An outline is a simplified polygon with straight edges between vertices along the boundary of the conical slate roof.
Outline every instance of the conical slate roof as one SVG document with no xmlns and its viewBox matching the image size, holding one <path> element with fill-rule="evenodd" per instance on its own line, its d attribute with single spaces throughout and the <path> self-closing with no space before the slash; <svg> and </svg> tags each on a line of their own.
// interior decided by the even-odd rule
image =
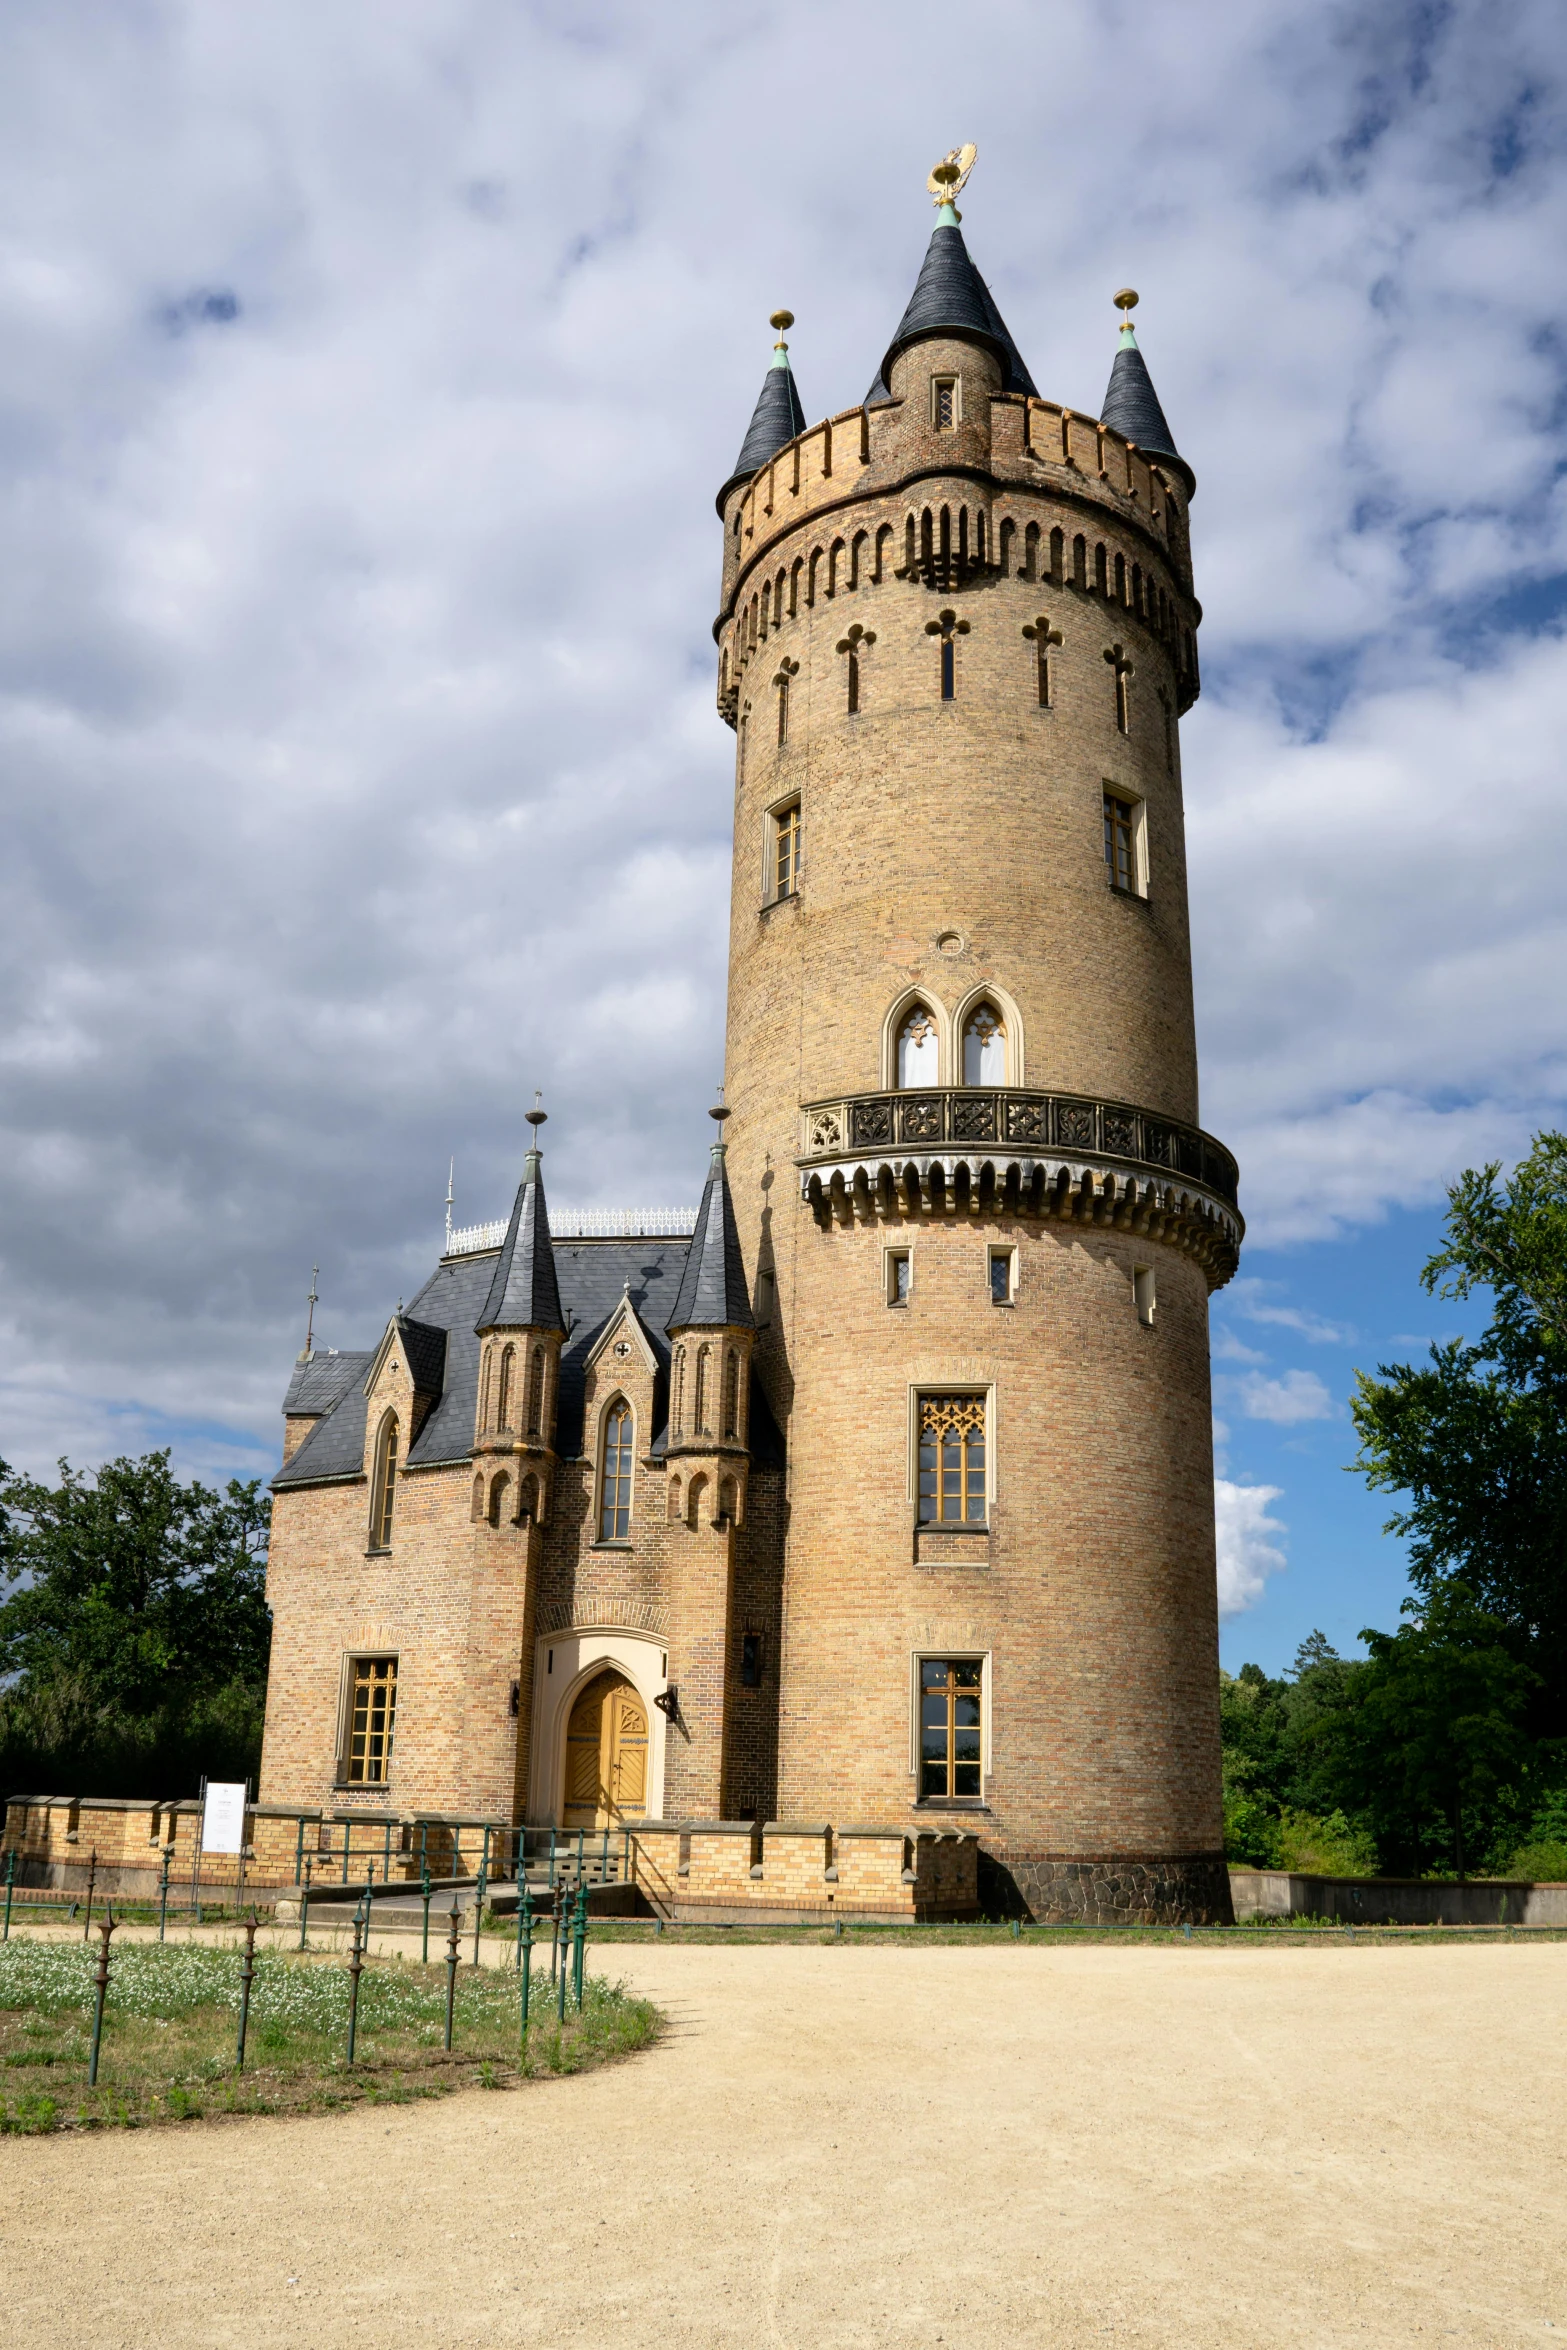
<svg viewBox="0 0 1567 2350">
<path fill-rule="evenodd" d="M 970 258 L 953 207 L 942 206 L 911 299 L 863 404 L 868 406 L 889 400 L 892 363 L 903 348 L 924 336 L 941 332 L 971 336 L 992 346 L 1003 364 L 1002 391 L 1038 396 L 1037 389 L 983 279 Z"/>
<path fill-rule="evenodd" d="M 713 1146 L 709 1173 L 675 1304 L 665 1326 L 671 1332 L 685 1328 L 753 1327 L 753 1320 L 740 1244 L 725 1168 L 725 1147 L 721 1141 Z"/>
<path fill-rule="evenodd" d="M 535 1147 L 526 1154 L 523 1176 L 483 1311 L 475 1325 L 476 1332 L 499 1327 L 565 1330 L 542 1180 L 540 1152 Z"/>
<path fill-rule="evenodd" d="M 777 345 L 733 471 L 718 494 L 717 503 L 719 513 L 732 489 L 758 472 L 780 449 L 806 429 L 806 420 L 784 342 Z"/>
<path fill-rule="evenodd" d="M 1190 471 L 1178 451 L 1129 320 L 1122 328 L 1100 419 L 1148 453 L 1174 458 L 1189 475 Z"/>
</svg>

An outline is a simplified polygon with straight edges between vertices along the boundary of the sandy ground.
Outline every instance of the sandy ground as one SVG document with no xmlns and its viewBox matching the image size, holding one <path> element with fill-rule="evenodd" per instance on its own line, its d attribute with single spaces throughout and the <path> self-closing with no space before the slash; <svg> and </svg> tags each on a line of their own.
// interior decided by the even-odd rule
<svg viewBox="0 0 1567 2350">
<path fill-rule="evenodd" d="M 1567 1945 L 1409 1948 L 1335 1942 L 1321 1948 L 598 1947 L 593 1962 L 658 1999 L 674 2021 L 659 2049 L 588 2077 L 386 2111 L 73 2139 L 0 2140 L 0 2334 L 21 2345 L 208 2346 L 549 2344 L 811 2346 L 1132 2343 L 1185 2346 L 1567 2342 Z"/>
</svg>

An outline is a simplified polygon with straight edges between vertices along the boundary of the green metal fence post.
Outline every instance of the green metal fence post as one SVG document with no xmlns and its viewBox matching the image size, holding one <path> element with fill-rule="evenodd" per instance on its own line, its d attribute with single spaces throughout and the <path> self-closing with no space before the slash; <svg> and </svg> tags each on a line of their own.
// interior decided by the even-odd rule
<svg viewBox="0 0 1567 2350">
<path fill-rule="evenodd" d="M 353 1945 L 349 1965 L 351 1981 L 347 2051 L 347 2062 L 351 2067 L 355 2060 L 360 1975 L 363 1968 L 362 1948 L 364 1935 L 364 1923 L 360 1906 L 356 1906 L 353 1924 Z"/>
<path fill-rule="evenodd" d="M 473 1962 L 476 1967 L 480 1962 L 480 1939 L 483 1911 L 487 1894 L 490 1830 L 487 1826 L 484 1830 L 476 1888 Z"/>
<path fill-rule="evenodd" d="M 586 1882 L 579 1885 L 576 1909 L 574 1968 L 574 1991 L 575 2003 L 579 2013 L 582 2008 L 586 1944 L 588 1927 L 588 1899 Z"/>
<path fill-rule="evenodd" d="M 96 1848 L 92 1847 L 90 1854 L 83 1941 L 88 1941 L 91 1927 L 96 1871 Z"/>
<path fill-rule="evenodd" d="M 159 1943 L 165 1942 L 168 1895 L 173 1852 L 171 1845 L 165 1845 L 161 1868 L 159 1910 Z"/>
<path fill-rule="evenodd" d="M 557 1829 L 551 1825 L 548 1858 L 548 1885 L 552 1895 L 556 1884 L 556 1855 Z"/>
<path fill-rule="evenodd" d="M 525 2060 L 529 2017 L 532 1965 L 533 1919 L 530 1895 L 524 1881 L 519 1908 L 519 1959 L 521 1974 L 520 1999 L 520 2049 Z"/>
<path fill-rule="evenodd" d="M 89 2068 L 88 2085 L 93 2088 L 97 2084 L 105 2000 L 109 1976 L 110 1954 L 110 1937 L 116 1929 L 111 1900 L 98 1930 L 102 1938 L 99 1963 L 95 1975 L 96 1999 Z"/>
<path fill-rule="evenodd" d="M 304 1833 L 305 1821 L 303 1811 L 298 1815 L 297 1826 L 295 1872 L 294 1881 L 297 1886 L 301 1882 L 304 1851 Z"/>
<path fill-rule="evenodd" d="M 307 1854 L 305 1858 L 305 1869 L 300 1902 L 300 1920 L 299 1949 L 304 1950 L 307 1945 L 308 1916 L 312 1877 L 312 1864 L 314 1856 Z"/>
<path fill-rule="evenodd" d="M 432 1890 L 428 1869 L 421 1865 L 422 1887 L 422 1932 L 421 1963 L 428 1965 L 429 1917 Z"/>
<path fill-rule="evenodd" d="M 609 1880 L 609 1849 L 610 1827 L 607 1818 L 603 1830 L 600 1864 L 600 1881 L 606 1884 Z"/>
<path fill-rule="evenodd" d="M 255 1938 L 257 1927 L 257 1913 L 253 1907 L 246 1928 L 246 1947 L 240 1970 L 241 1996 L 237 2040 L 236 2067 L 241 2073 L 244 2069 L 252 1982 L 254 1973 Z"/>
<path fill-rule="evenodd" d="M 557 1941 L 558 1969 L 556 1977 L 556 2003 L 557 2021 L 563 2023 L 565 2018 L 569 1967 L 569 1891 L 563 1881 L 561 1889 L 561 1903 L 557 1918 Z"/>
<path fill-rule="evenodd" d="M 16 1857 L 15 1846 L 8 1852 L 5 1885 L 5 1904 L 3 1933 L 0 1940 L 9 1941 Z"/>
<path fill-rule="evenodd" d="M 448 1973 L 445 2020 L 445 2036 L 444 2045 L 447 2052 L 452 2049 L 456 1973 L 459 1957 L 460 1912 L 454 1895 L 451 1911 L 446 1962 Z"/>
</svg>

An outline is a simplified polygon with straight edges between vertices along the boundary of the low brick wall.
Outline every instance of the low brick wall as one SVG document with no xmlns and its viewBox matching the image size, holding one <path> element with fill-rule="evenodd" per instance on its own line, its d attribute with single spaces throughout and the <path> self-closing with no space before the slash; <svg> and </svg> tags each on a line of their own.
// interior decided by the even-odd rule
<svg viewBox="0 0 1567 2350">
<path fill-rule="evenodd" d="M 870 1922 L 904 1923 L 977 1917 L 977 1839 L 971 1832 L 779 1823 L 706 1822 L 631 1824 L 632 1867 L 638 1890 L 655 1913 L 675 1921 L 825 1923 L 840 1916 Z"/>
<path fill-rule="evenodd" d="M 1326 1918 L 1357 1924 L 1567 1926 L 1567 1883 L 1536 1884 L 1525 1881 L 1488 1880 L 1461 1884 L 1413 1880 L 1338 1878 L 1273 1871 L 1231 1870 L 1230 1879 L 1236 1919 L 1283 1917 Z"/>
</svg>

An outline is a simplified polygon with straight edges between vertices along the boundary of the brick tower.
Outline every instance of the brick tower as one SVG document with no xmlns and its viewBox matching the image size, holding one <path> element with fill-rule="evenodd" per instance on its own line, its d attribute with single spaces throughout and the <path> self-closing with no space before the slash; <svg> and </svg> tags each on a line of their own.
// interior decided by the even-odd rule
<svg viewBox="0 0 1567 2350">
<path fill-rule="evenodd" d="M 1234 1161 L 1199 1125 L 1177 719 L 1198 693 L 1188 507 L 1193 492 L 1127 319 L 1100 418 L 1042 399 L 965 245 L 955 204 L 967 150 L 932 175 L 939 216 L 911 299 L 863 403 L 807 428 L 782 338 L 720 510 L 724 534 L 718 702 L 738 735 L 728 1033 L 729 1173 L 743 1257 L 754 1270 L 755 1366 L 790 1461 L 778 1669 L 778 1814 L 785 1820 L 918 1822 L 956 1814 L 981 1832 L 991 1900 L 1019 1898 L 1039 1916 L 1229 1916 L 1220 1813 L 1207 1295 L 1234 1271 L 1241 1234 Z"/>
</svg>

